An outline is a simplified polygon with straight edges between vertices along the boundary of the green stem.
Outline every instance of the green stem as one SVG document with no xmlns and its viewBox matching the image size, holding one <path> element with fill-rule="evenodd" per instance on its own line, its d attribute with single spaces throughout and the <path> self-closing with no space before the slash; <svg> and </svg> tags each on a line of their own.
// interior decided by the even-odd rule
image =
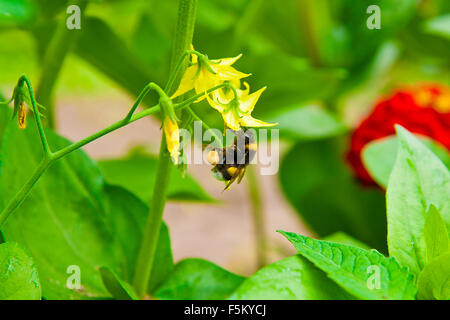
<svg viewBox="0 0 450 320">
<path fill-rule="evenodd" d="M 178 17 L 175 36 L 173 49 L 170 68 L 172 75 L 180 59 L 190 47 L 192 43 L 196 17 L 197 5 L 198 0 L 179 0 Z M 177 73 L 174 80 L 170 85 L 173 87 L 166 91 L 169 96 L 173 93 L 172 90 L 177 87 L 182 76 L 182 73 Z M 183 59 L 180 69 L 184 70 L 188 63 Z"/>
<path fill-rule="evenodd" d="M 152 82 L 148 84 L 147 84 L 141 92 L 138 97 L 136 101 L 125 118 L 124 121 L 129 121 L 132 117 L 135 111 L 150 90 L 155 90 L 161 98 L 162 97 L 167 97 L 166 93 L 156 84 L 156 83 Z"/>
<path fill-rule="evenodd" d="M 171 94 L 167 89 L 171 88 L 171 92 L 174 87 L 174 83 L 180 73 L 180 72 L 182 68 L 185 64 L 185 59 L 192 54 L 196 54 L 199 58 L 203 55 L 197 51 L 193 50 L 187 50 L 182 55 L 173 69 L 166 86 L 165 91 Z"/>
<path fill-rule="evenodd" d="M 318 39 L 318 31 L 316 27 L 316 22 L 314 19 L 314 7 L 316 4 L 311 2 L 308 0 L 300 0 L 299 3 L 300 9 L 299 7 L 300 20 L 301 26 L 303 30 L 308 53 L 310 58 L 313 65 L 317 67 L 321 65 L 321 60 Z"/>
<path fill-rule="evenodd" d="M 147 292 L 148 285 L 151 279 L 151 274 L 160 231 L 165 204 L 167 188 L 172 165 L 170 155 L 167 153 L 164 132 L 161 138 L 161 146 L 159 156 L 158 168 L 151 201 L 150 208 L 145 227 L 137 262 L 133 284 L 139 297 L 144 297 Z M 187 63 L 185 60 L 186 52 L 191 46 L 195 23 L 197 0 L 179 0 L 178 19 L 171 64 L 171 74 L 165 92 L 171 95 L 176 85 L 178 84 L 183 72 L 187 68 Z"/>
<path fill-rule="evenodd" d="M 266 257 L 267 247 L 265 231 L 265 222 L 263 210 L 262 199 L 260 189 L 254 167 L 250 165 L 247 169 L 247 174 L 248 184 L 250 196 L 252 207 L 252 214 L 256 247 L 257 261 L 257 265 L 258 269 L 262 267 L 267 264 L 267 255 Z"/>
<path fill-rule="evenodd" d="M 21 203 L 22 203 L 29 193 L 34 185 L 45 171 L 51 164 L 53 162 L 45 158 L 39 165 L 36 169 L 32 176 L 26 183 L 18 192 L 13 199 L 11 199 L 5 208 L 0 214 L 0 227 L 8 217 L 10 213 L 12 213 L 15 209 L 19 207 Z"/>
<path fill-rule="evenodd" d="M 216 146 L 220 149 L 223 145 L 223 138 L 218 136 L 215 132 L 215 131 L 210 128 L 210 126 L 209 126 L 189 107 L 186 108 L 186 109 L 191 115 L 194 120 L 199 121 L 201 122 L 204 129 L 208 131 L 212 130 L 211 131 L 211 132 L 218 144 L 220 144 Z"/>
<path fill-rule="evenodd" d="M 47 109 L 43 111 L 47 120 L 47 125 L 51 128 L 55 128 L 55 120 L 53 98 L 54 87 L 65 58 L 71 47 L 76 37 L 79 33 L 79 30 L 68 30 L 65 17 L 59 23 L 56 29 L 44 56 L 40 80 L 38 84 L 36 93 L 37 99 L 41 104 L 46 106 Z M 83 14 L 87 4 L 87 0 L 78 0 L 71 3 L 79 6 L 82 14 Z"/>
<path fill-rule="evenodd" d="M 160 105 L 156 105 L 132 116 L 128 121 L 127 117 L 83 139 L 55 152 L 50 152 L 50 148 L 48 146 L 49 154 L 45 156 L 43 162 L 48 165 L 44 168 L 40 165 L 35 171 L 30 179 L 14 197 L 10 202 L 3 210 L 0 214 L 0 228 L 10 214 L 12 214 L 24 200 L 36 182 L 46 169 L 54 162 L 68 154 L 101 137 L 133 122 L 160 111 Z M 39 116 L 34 98 L 31 85 L 26 77 L 22 76 L 20 81 L 25 81 L 28 86 L 36 120 L 43 146 L 48 145 L 44 130 L 40 121 Z M 205 93 L 198 94 L 174 106 L 174 110 L 180 110 L 190 105 L 191 103 L 204 95 L 219 89 L 226 85 L 222 84 L 210 89 Z"/>
<path fill-rule="evenodd" d="M 48 158 L 51 154 L 51 150 L 49 145 L 47 139 L 39 114 L 39 110 L 37 106 L 37 102 L 33 92 L 33 89 L 31 83 L 27 77 L 23 75 L 24 76 L 21 76 L 18 82 L 18 85 L 21 86 L 21 83 L 25 82 L 28 88 L 28 90 L 36 123 L 40 137 L 42 146 L 43 148 L 45 158 Z"/>
<path fill-rule="evenodd" d="M 134 285 L 137 294 L 141 297 L 145 296 L 149 282 L 151 278 L 151 273 L 158 242 L 162 221 L 165 204 L 165 200 L 170 178 L 170 174 L 172 167 L 171 159 L 169 154 L 166 149 L 166 143 L 164 137 L 161 141 L 160 152 L 154 190 L 151 201 L 149 213 L 146 222 L 135 272 Z"/>
</svg>

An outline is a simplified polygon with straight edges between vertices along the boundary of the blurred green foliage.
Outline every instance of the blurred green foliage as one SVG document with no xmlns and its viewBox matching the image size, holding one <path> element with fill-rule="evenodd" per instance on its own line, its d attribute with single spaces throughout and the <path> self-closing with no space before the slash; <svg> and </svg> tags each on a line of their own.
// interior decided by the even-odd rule
<svg viewBox="0 0 450 320">
<path fill-rule="evenodd" d="M 369 203 L 365 195 L 373 191 L 360 190 L 341 157 L 346 145 L 348 128 L 355 125 L 370 108 L 379 95 L 396 86 L 406 83 L 422 81 L 437 81 L 450 84 L 450 50 L 448 33 L 450 5 L 446 0 L 401 0 L 397 1 L 383 0 L 377 1 L 381 14 L 381 29 L 369 29 L 366 24 L 368 17 L 367 8 L 373 1 L 329 0 L 212 0 L 199 2 L 194 47 L 214 58 L 245 54 L 236 65 L 242 71 L 255 73 L 249 82 L 252 88 L 268 87 L 254 112 L 258 118 L 280 122 L 281 137 L 294 147 L 283 164 L 280 181 L 288 199 L 316 232 L 324 236 L 335 231 L 344 231 L 385 251 L 382 196 L 372 195 Z M 167 78 L 177 11 L 177 1 L 139 0 L 90 1 L 77 41 L 67 59 L 57 83 L 58 92 L 62 93 L 75 90 L 83 95 L 98 92 L 106 95 L 118 87 L 135 96 L 148 81 L 155 81 L 163 85 Z M 0 7 L 0 86 L 9 89 L 22 72 L 38 80 L 41 62 L 58 21 L 66 18 L 67 1 L 29 0 L 14 1 L 2 0 Z M 332 209 L 315 203 L 307 181 L 316 180 L 313 173 L 326 171 L 330 174 L 323 177 L 329 186 L 314 186 L 318 195 L 326 188 L 339 185 L 339 192 L 348 192 L 355 200 L 341 208 L 333 202 L 333 212 L 327 213 L 332 217 L 349 216 L 349 220 L 334 217 L 335 227 L 318 226 L 313 220 L 322 221 L 322 213 Z M 210 126 L 220 127 L 223 120 L 204 101 L 195 110 Z M 288 163 L 294 155 L 307 159 L 317 159 L 313 169 L 307 170 L 298 165 Z M 377 232 L 358 227 L 357 221 L 366 222 L 376 219 Z M 342 147 L 322 149 L 332 143 L 316 141 L 332 138 Z M 283 178 L 283 170 L 292 174 L 297 180 Z M 296 185 L 310 191 L 295 195 Z M 155 95 L 145 100 L 147 106 L 156 102 Z M 342 202 L 340 197 L 330 195 L 329 199 Z"/>
</svg>

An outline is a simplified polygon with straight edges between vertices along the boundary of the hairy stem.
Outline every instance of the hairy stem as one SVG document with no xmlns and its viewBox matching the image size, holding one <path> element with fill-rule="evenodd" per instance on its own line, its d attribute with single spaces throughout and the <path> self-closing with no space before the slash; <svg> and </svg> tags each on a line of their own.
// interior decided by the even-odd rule
<svg viewBox="0 0 450 320">
<path fill-rule="evenodd" d="M 252 215 L 254 232 L 256 245 L 257 265 L 258 269 L 266 265 L 267 261 L 266 251 L 267 247 L 266 239 L 265 234 L 265 222 L 262 203 L 262 198 L 256 175 L 254 166 L 249 166 L 247 169 L 247 175 L 249 191 L 252 207 Z"/>
<path fill-rule="evenodd" d="M 150 205 L 150 210 L 147 218 L 138 258 L 133 284 L 139 297 L 145 297 L 148 285 L 151 279 L 151 273 L 158 241 L 166 199 L 166 193 L 172 165 L 170 155 L 167 153 L 164 132 L 161 139 L 161 145 L 157 172 L 152 199 Z M 197 0 L 179 0 L 178 18 L 171 64 L 171 76 L 165 89 L 165 91 L 168 95 L 172 94 L 182 75 L 187 66 L 185 59 L 187 50 L 189 50 L 192 40 L 195 22 L 197 4 Z"/>
<path fill-rule="evenodd" d="M 151 277 L 151 273 L 158 242 L 160 232 L 165 204 L 166 195 L 169 182 L 172 165 L 170 156 L 166 149 L 165 139 L 161 139 L 160 154 L 155 182 L 154 191 L 151 200 L 149 213 L 146 222 L 135 272 L 134 285 L 136 292 L 140 297 L 144 297 Z"/>
<path fill-rule="evenodd" d="M 43 66 L 40 79 L 38 84 L 36 93 L 37 99 L 41 104 L 46 106 L 46 110 L 42 110 L 47 120 L 48 127 L 53 128 L 55 127 L 55 120 L 53 98 L 54 87 L 65 58 L 80 31 L 78 30 L 69 30 L 66 25 L 66 19 L 62 18 L 58 25 L 43 58 Z M 87 4 L 87 0 L 77 0 L 72 3 L 79 6 L 82 14 L 83 14 Z"/>
</svg>

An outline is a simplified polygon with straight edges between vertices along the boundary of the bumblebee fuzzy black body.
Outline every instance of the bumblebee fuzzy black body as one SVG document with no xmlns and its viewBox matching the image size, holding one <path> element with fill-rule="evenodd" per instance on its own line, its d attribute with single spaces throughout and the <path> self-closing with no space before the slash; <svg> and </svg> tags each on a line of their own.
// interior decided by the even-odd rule
<svg viewBox="0 0 450 320">
<path fill-rule="evenodd" d="M 212 172 L 222 180 L 227 181 L 226 190 L 237 179 L 239 184 L 243 177 L 246 169 L 256 154 L 257 148 L 256 140 L 252 132 L 247 130 L 241 130 L 236 132 L 236 136 L 233 145 L 220 149 L 213 149 L 208 156 L 208 161 L 214 165 Z"/>
</svg>

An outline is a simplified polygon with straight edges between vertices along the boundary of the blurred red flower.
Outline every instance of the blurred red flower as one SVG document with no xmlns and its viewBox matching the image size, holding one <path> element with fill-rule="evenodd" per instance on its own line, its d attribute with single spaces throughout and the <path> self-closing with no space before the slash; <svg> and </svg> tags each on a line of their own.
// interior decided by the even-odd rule
<svg viewBox="0 0 450 320">
<path fill-rule="evenodd" d="M 416 87 L 406 88 L 395 92 L 390 97 L 384 98 L 377 103 L 371 113 L 355 130 L 351 136 L 350 149 L 347 154 L 347 159 L 353 169 L 355 174 L 361 181 L 364 185 L 374 185 L 375 183 L 363 165 L 361 158 L 361 151 L 366 144 L 374 140 L 395 134 L 394 124 L 399 124 L 407 129 L 411 132 L 427 136 L 440 143 L 448 149 L 450 149 L 450 88 L 442 85 L 423 85 Z"/>
</svg>

